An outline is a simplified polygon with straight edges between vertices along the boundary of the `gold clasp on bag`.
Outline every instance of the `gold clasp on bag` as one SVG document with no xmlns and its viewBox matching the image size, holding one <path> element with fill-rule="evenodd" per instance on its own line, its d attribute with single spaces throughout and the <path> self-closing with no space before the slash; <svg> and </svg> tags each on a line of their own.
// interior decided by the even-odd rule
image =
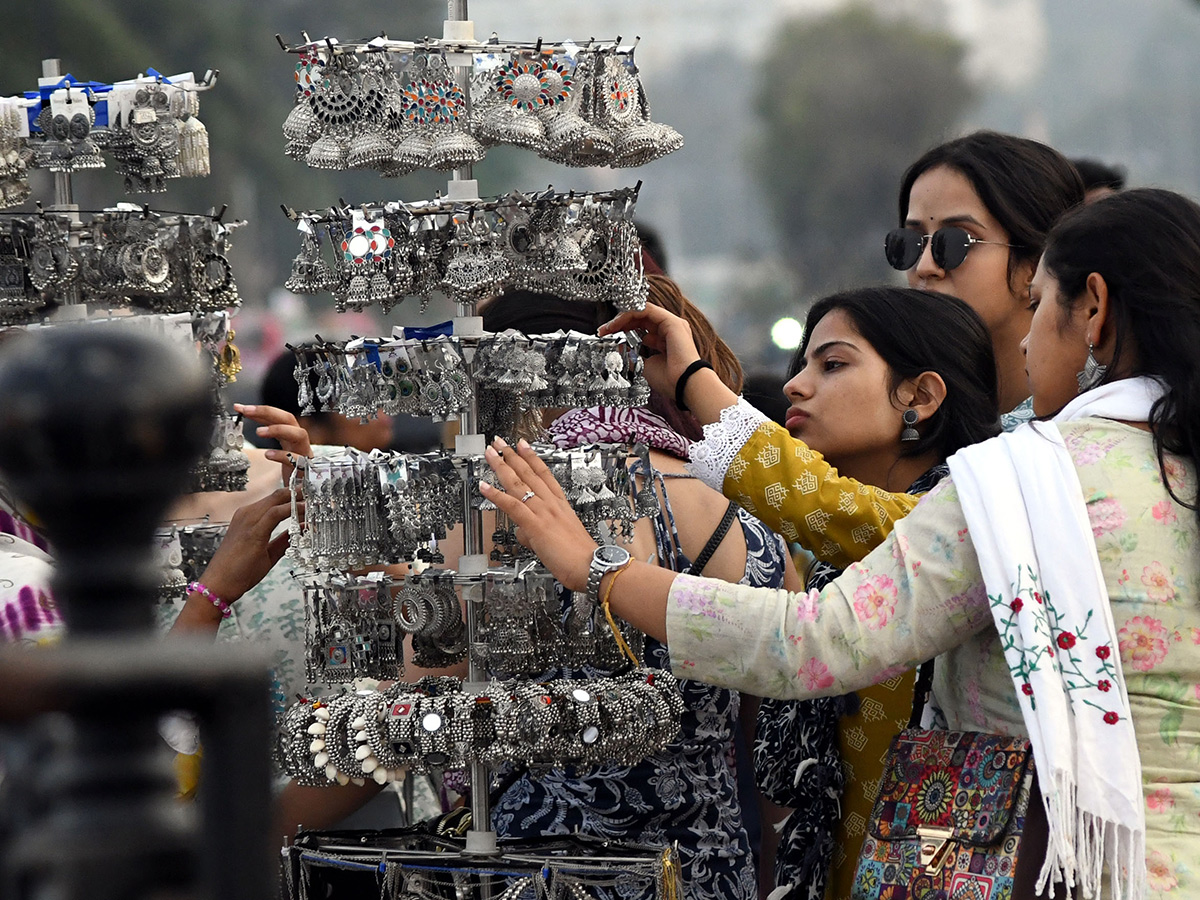
<svg viewBox="0 0 1200 900">
<path fill-rule="evenodd" d="M 951 847 L 950 840 L 953 835 L 953 830 L 949 828 L 930 826 L 919 826 L 916 831 L 920 839 L 920 864 L 925 867 L 926 874 L 935 875 L 941 867 L 947 854 Z"/>
</svg>

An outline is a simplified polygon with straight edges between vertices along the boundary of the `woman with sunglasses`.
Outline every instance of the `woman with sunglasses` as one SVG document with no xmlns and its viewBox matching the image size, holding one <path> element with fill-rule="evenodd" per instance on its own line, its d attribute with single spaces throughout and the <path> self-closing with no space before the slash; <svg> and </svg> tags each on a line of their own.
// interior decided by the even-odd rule
<svg viewBox="0 0 1200 900">
<path fill-rule="evenodd" d="M 1043 420 L 965 449 L 949 460 L 951 473 L 877 548 L 819 592 L 762 591 L 662 571 L 634 562 L 601 579 L 611 609 L 648 633 L 668 640 L 674 671 L 767 696 L 829 696 L 887 679 L 897 668 L 937 655 L 933 684 L 950 729 L 1030 736 L 1049 833 L 1042 876 L 1093 897 L 1193 897 L 1200 893 L 1200 793 L 1196 736 L 1200 731 L 1200 523 L 1196 469 L 1200 434 L 1200 205 L 1169 191 L 1139 189 L 1070 212 L 1053 230 L 1031 286 L 1032 323 L 1025 344 L 1034 411 Z M 594 546 L 548 473 L 525 448 L 502 448 L 487 453 L 505 491 L 486 492 L 518 524 L 520 536 L 564 584 L 577 589 L 586 583 Z M 647 342 L 659 350 L 679 336 L 651 327 Z M 689 406 L 703 402 L 699 384 L 684 391 Z M 688 361 L 676 356 L 676 375 Z"/>
<path fill-rule="evenodd" d="M 903 176 L 899 194 L 899 227 L 885 237 L 885 254 L 891 267 L 907 272 L 910 286 L 958 296 L 979 313 L 991 334 L 997 364 L 1003 425 L 1008 429 L 1032 418 L 1020 342 L 1029 329 L 1028 289 L 1049 230 L 1062 214 L 1083 202 L 1084 186 L 1072 163 L 1056 151 L 1037 141 L 989 131 L 979 131 L 934 147 L 912 164 Z"/>
</svg>

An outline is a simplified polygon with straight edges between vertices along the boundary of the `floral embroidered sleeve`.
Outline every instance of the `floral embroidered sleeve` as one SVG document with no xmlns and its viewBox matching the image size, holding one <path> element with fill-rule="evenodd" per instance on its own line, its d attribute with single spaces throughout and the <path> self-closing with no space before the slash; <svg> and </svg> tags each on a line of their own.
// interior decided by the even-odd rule
<svg viewBox="0 0 1200 900">
<path fill-rule="evenodd" d="M 900 520 L 884 543 L 820 592 L 792 593 L 780 590 L 748 588 L 708 579 L 679 575 L 668 598 L 667 628 L 673 671 L 680 676 L 707 681 L 766 697 L 801 698 L 836 695 L 874 684 L 963 643 L 965 639 L 993 624 L 982 581 L 953 485 L 945 482 L 927 496 L 920 514 Z"/>
<path fill-rule="evenodd" d="M 799 543 L 817 557 L 841 569 L 862 558 L 881 542 L 896 523 L 915 507 L 920 497 L 908 494 L 891 493 L 842 476 L 815 451 L 742 401 L 722 411 L 720 422 L 705 426 L 705 439 L 692 445 L 692 471 L 714 489 L 719 490 L 787 539 Z"/>
</svg>

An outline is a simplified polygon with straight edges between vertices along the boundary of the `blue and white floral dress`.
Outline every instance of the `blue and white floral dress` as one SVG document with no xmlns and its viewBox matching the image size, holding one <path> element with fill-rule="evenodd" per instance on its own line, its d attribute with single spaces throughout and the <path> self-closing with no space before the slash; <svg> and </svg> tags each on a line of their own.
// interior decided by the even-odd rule
<svg viewBox="0 0 1200 900">
<path fill-rule="evenodd" d="M 633 766 L 611 765 L 588 769 L 564 769 L 536 776 L 520 773 L 493 805 L 493 826 L 501 836 L 530 836 L 579 832 L 598 837 L 678 846 L 686 896 L 690 900 L 755 900 L 758 890 L 750 844 L 743 822 L 731 757 L 732 738 L 739 706 L 739 693 L 696 681 L 679 680 L 685 707 L 679 737 L 668 747 Z M 777 588 L 782 586 L 787 549 L 782 539 L 740 508 L 735 516 L 746 541 L 747 561 L 741 584 Z M 692 564 L 678 549 L 679 541 L 661 473 L 656 475 L 663 503 L 654 522 L 660 564 L 681 572 Z M 671 667 L 666 646 L 647 637 L 643 663 L 666 670 Z M 639 895 L 653 899 L 653 884 Z M 571 594 L 559 588 L 565 607 Z M 553 677 L 590 673 L 556 672 Z M 616 895 L 628 898 L 618 885 Z"/>
</svg>

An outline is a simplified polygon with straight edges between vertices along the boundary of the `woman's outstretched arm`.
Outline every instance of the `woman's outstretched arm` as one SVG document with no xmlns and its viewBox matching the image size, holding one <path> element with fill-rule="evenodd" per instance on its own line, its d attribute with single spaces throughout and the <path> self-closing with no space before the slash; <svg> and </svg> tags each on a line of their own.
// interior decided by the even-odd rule
<svg viewBox="0 0 1200 900">
<path fill-rule="evenodd" d="M 886 542 L 819 593 L 748 587 L 675 573 L 637 561 L 601 581 L 600 596 L 608 598 L 612 611 L 647 633 L 668 643 L 675 673 L 767 697 L 796 698 L 834 695 L 875 683 L 958 645 L 992 621 L 978 565 L 952 484 L 929 494 L 927 506 L 901 522 Z M 568 589 L 584 591 L 595 542 L 579 521 L 547 467 L 524 442 L 518 452 L 506 446 L 486 452 L 505 492 L 490 487 L 486 494 L 518 527 L 518 536 Z"/>
</svg>

